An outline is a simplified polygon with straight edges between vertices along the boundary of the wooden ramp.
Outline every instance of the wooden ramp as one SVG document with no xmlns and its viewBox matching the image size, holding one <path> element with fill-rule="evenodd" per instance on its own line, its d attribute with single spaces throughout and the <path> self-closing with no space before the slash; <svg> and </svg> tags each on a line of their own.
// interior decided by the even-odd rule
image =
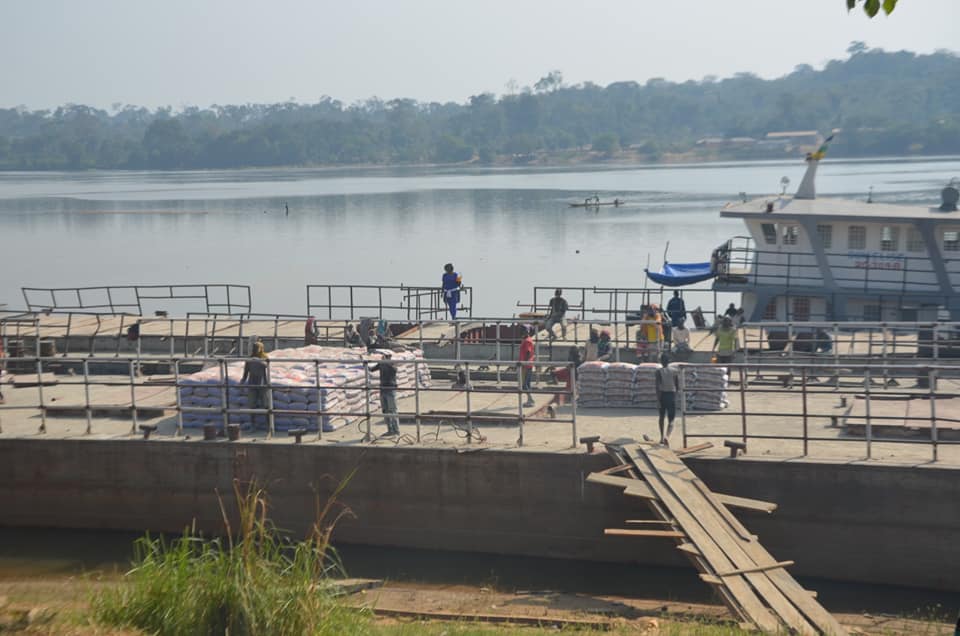
<svg viewBox="0 0 960 636">
<path fill-rule="evenodd" d="M 730 506 L 772 513 L 776 506 L 765 502 L 714 493 L 667 447 L 647 443 L 606 446 L 617 464 L 611 468 L 588 476 L 587 481 L 624 489 L 625 495 L 646 500 L 657 520 L 627 520 L 628 529 L 606 529 L 606 535 L 673 538 L 678 547 L 696 566 L 702 579 L 713 586 L 732 613 L 739 619 L 766 633 L 784 633 L 841 635 L 848 633 L 815 599 L 815 593 L 802 588 L 786 570 L 792 561 L 777 562 L 747 529 L 727 510 Z"/>
</svg>

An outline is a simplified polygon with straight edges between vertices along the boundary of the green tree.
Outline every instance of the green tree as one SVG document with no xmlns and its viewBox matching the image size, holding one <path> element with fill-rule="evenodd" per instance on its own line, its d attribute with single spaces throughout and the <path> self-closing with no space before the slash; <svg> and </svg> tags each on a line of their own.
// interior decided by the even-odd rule
<svg viewBox="0 0 960 636">
<path fill-rule="evenodd" d="M 872 18 L 877 15 L 881 8 L 888 15 L 892 13 L 896 7 L 898 0 L 846 0 L 848 11 L 853 10 L 859 3 L 867 15 Z"/>
</svg>

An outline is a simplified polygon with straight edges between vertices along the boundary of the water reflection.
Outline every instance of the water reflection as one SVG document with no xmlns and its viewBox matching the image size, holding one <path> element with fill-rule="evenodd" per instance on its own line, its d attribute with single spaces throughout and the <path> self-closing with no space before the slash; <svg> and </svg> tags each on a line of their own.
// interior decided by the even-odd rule
<svg viewBox="0 0 960 636">
<path fill-rule="evenodd" d="M 7 267 L 0 269 L 0 302 L 20 305 L 19 286 L 227 282 L 253 285 L 255 310 L 302 313 L 306 283 L 437 284 L 442 264 L 452 260 L 477 292 L 477 310 L 485 315 L 515 313 L 515 301 L 529 298 L 533 285 L 643 286 L 645 266 L 660 267 L 668 240 L 670 261 L 704 261 L 719 242 L 743 232 L 740 222 L 718 218 L 717 210 L 738 192 L 774 192 L 783 174 L 798 184 L 804 165 L 794 161 L 596 169 L 438 169 L 416 168 L 259 170 L 178 172 L 0 173 L 0 238 Z M 933 204 L 947 178 L 960 173 L 960 161 L 831 162 L 821 167 L 818 191 L 863 198 L 872 184 L 875 200 Z M 586 210 L 567 205 L 593 193 L 627 201 L 623 207 Z"/>
</svg>

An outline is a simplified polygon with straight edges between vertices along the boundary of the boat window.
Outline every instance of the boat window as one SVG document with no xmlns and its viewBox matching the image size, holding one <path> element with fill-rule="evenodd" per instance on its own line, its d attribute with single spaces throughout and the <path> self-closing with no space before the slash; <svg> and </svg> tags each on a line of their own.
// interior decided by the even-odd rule
<svg viewBox="0 0 960 636">
<path fill-rule="evenodd" d="M 763 223 L 761 226 L 763 232 L 765 244 L 775 245 L 777 241 L 777 235 L 776 230 L 774 224 Z"/>
<path fill-rule="evenodd" d="M 866 249 L 866 230 L 865 226 L 848 226 L 848 249 Z"/>
<path fill-rule="evenodd" d="M 880 251 L 899 251 L 899 242 L 900 228 L 896 226 L 883 226 L 881 232 Z"/>
<path fill-rule="evenodd" d="M 960 231 L 943 231 L 943 251 L 960 251 Z"/>
<path fill-rule="evenodd" d="M 799 234 L 799 227 L 795 225 L 783 225 L 782 245 L 796 245 Z"/>
<path fill-rule="evenodd" d="M 792 311 L 791 320 L 796 321 L 810 321 L 810 297 L 792 297 Z"/>
<path fill-rule="evenodd" d="M 828 250 L 832 248 L 832 225 L 828 225 L 818 224 L 816 227 L 817 234 L 825 250 Z"/>
<path fill-rule="evenodd" d="M 925 243 L 922 235 L 916 228 L 909 228 L 907 233 L 906 248 L 908 252 L 922 252 L 926 251 Z"/>
</svg>

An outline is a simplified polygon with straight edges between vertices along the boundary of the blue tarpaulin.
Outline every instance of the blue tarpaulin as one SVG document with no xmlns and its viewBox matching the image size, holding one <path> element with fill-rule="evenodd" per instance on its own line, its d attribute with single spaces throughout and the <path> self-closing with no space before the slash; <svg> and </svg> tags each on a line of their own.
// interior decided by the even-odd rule
<svg viewBox="0 0 960 636">
<path fill-rule="evenodd" d="M 678 287 L 692 284 L 712 278 L 716 275 L 712 270 L 710 261 L 701 263 L 695 263 L 677 264 L 665 263 L 660 272 L 655 273 L 645 269 L 647 277 L 661 285 L 673 287 Z"/>
</svg>

